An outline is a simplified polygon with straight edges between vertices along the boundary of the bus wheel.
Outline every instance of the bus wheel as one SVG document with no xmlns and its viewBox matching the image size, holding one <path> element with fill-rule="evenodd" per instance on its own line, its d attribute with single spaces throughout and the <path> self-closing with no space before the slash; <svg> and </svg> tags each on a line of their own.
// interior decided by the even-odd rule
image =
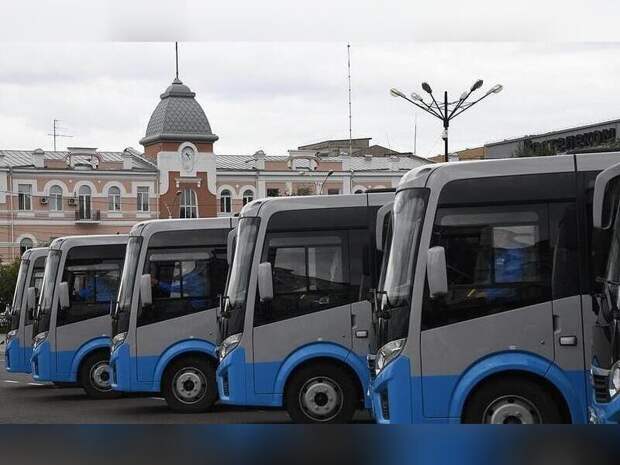
<svg viewBox="0 0 620 465">
<path fill-rule="evenodd" d="M 359 401 L 357 388 L 349 373 L 340 367 L 327 363 L 318 363 L 301 368 L 293 376 L 286 390 L 286 404 L 289 415 L 295 423 L 347 423 L 351 421 Z"/>
<path fill-rule="evenodd" d="M 118 397 L 119 393 L 112 390 L 111 383 L 111 371 L 109 363 L 109 355 L 104 352 L 96 352 L 85 359 L 81 366 L 79 374 L 79 380 L 80 384 L 88 396 L 95 399 L 106 399 Z"/>
<path fill-rule="evenodd" d="M 217 399 L 217 386 L 215 376 L 215 370 L 212 363 L 205 359 L 198 357 L 185 357 L 175 361 L 167 368 L 163 378 L 162 387 L 162 392 L 170 408 L 176 412 L 185 413 L 196 413 L 203 412 L 211 408 Z"/>
<path fill-rule="evenodd" d="M 467 401 L 463 417 L 463 423 L 488 424 L 558 424 L 564 422 L 559 406 L 553 396 L 542 386 L 534 381 L 527 378 L 515 376 L 510 376 L 487 383 L 475 391 Z"/>
</svg>

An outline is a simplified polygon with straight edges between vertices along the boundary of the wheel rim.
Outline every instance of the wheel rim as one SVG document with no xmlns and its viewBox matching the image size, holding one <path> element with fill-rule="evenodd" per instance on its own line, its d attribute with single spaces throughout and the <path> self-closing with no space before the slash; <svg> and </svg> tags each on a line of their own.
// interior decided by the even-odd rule
<svg viewBox="0 0 620 465">
<path fill-rule="evenodd" d="M 343 402 L 343 397 L 342 390 L 338 383 L 330 378 L 324 377 L 316 377 L 309 380 L 303 385 L 299 395 L 299 402 L 302 410 L 307 417 L 314 421 L 323 422 L 329 421 L 336 417 L 342 408 Z"/>
<path fill-rule="evenodd" d="M 99 391 L 103 392 L 111 390 L 111 370 L 108 361 L 99 361 L 92 366 L 90 372 L 90 377 L 93 387 Z"/>
<path fill-rule="evenodd" d="M 181 370 L 176 374 L 173 380 L 173 392 L 176 399 L 185 404 L 192 404 L 198 402 L 205 396 L 207 389 L 207 384 L 205 375 L 199 370 L 193 367 L 189 367 Z"/>
<path fill-rule="evenodd" d="M 518 396 L 503 396 L 493 401 L 485 410 L 483 416 L 483 423 L 488 424 L 538 424 L 542 423 L 542 417 L 539 410 L 532 402 L 525 398 Z"/>
</svg>

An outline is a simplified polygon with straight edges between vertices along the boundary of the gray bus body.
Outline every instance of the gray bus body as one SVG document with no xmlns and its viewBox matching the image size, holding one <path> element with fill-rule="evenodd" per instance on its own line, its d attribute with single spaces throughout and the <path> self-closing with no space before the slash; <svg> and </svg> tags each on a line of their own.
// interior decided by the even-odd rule
<svg viewBox="0 0 620 465">
<path fill-rule="evenodd" d="M 393 232 L 378 314 L 388 316 L 380 319 L 379 350 L 375 363 L 371 392 L 374 415 L 379 423 L 461 422 L 584 422 L 590 399 L 587 376 L 590 357 L 591 328 L 595 318 L 594 292 L 602 258 L 607 256 L 608 241 L 592 239 L 592 194 L 597 174 L 618 161 L 620 153 L 602 153 L 430 165 L 409 171 L 398 186 L 392 216 Z"/>
<path fill-rule="evenodd" d="M 374 340 L 369 292 L 375 287 L 379 269 L 375 243 L 377 212 L 381 206 L 393 200 L 393 192 L 348 195 L 277 198 L 253 201 L 242 210 L 237 231 L 237 242 L 224 304 L 222 342 L 219 347 L 218 387 L 220 402 L 235 405 L 286 407 L 295 421 L 312 422 L 348 421 L 357 407 L 363 405 L 368 379 L 365 360 Z"/>
<path fill-rule="evenodd" d="M 108 397 L 112 395 L 109 369 L 110 331 L 110 307 L 117 295 L 128 236 L 124 235 L 93 235 L 89 236 L 73 236 L 56 239 L 50 245 L 36 317 L 32 363 L 32 373 L 36 380 L 63 383 L 79 383 L 91 397 Z"/>
<path fill-rule="evenodd" d="M 31 373 L 30 358 L 32 354 L 33 325 L 34 317 L 33 313 L 35 304 L 40 291 L 48 248 L 33 248 L 24 252 L 21 258 L 21 262 L 11 308 L 9 310 L 10 326 L 7 334 L 5 358 L 5 369 L 10 372 Z"/>
<path fill-rule="evenodd" d="M 117 307 L 113 317 L 113 334 L 111 364 L 114 390 L 128 392 L 162 392 L 171 408 L 186 412 L 202 411 L 210 407 L 216 399 L 215 371 L 216 361 L 215 348 L 217 329 L 216 311 L 219 307 L 227 276 L 228 236 L 237 223 L 237 218 L 223 218 L 156 220 L 138 224 L 131 229 Z M 144 293 L 148 294 L 149 303 L 145 303 Z"/>
</svg>

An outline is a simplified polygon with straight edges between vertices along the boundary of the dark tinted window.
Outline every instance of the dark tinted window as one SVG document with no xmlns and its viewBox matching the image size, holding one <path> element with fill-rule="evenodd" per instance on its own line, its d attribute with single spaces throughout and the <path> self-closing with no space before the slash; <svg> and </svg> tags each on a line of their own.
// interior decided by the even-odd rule
<svg viewBox="0 0 620 465">
<path fill-rule="evenodd" d="M 371 281 L 366 258 L 369 252 L 368 229 L 357 230 L 274 233 L 269 233 L 266 238 L 262 261 L 268 261 L 272 264 L 273 276 L 274 299 L 267 303 L 257 303 L 253 325 L 258 326 L 344 305 L 366 299 L 366 293 Z"/>
<path fill-rule="evenodd" d="M 125 245 L 108 245 L 106 246 L 93 246 L 75 247 L 70 250 L 65 261 L 62 280 L 68 283 L 70 296 L 70 308 L 58 310 L 57 326 L 73 323 L 109 314 L 110 308 L 110 302 L 116 299 L 125 251 Z"/>
<path fill-rule="evenodd" d="M 40 293 L 43 277 L 45 267 L 46 257 L 40 257 L 35 261 L 30 280 L 30 283 L 28 287 L 34 287 L 36 291 L 36 301 L 38 301 Z M 31 316 L 28 311 L 25 314 L 25 324 L 31 324 L 33 320 L 29 317 Z"/>
<path fill-rule="evenodd" d="M 439 208 L 436 218 L 431 245 L 445 247 L 448 275 L 448 293 L 444 298 L 432 300 L 425 298 L 423 313 L 423 329 L 427 329 L 509 310 L 551 300 L 551 251 L 549 243 L 548 212 L 546 203 L 520 206 L 491 206 L 452 208 Z"/>
<path fill-rule="evenodd" d="M 150 241 L 143 273 L 151 275 L 153 302 L 151 306 L 140 308 L 138 315 L 138 327 L 218 307 L 220 296 L 224 290 L 228 269 L 226 249 L 226 238 L 228 230 L 211 230 L 186 232 L 175 231 L 155 234 Z M 214 240 L 219 240 L 220 244 L 214 244 Z M 182 242 L 192 246 L 181 246 Z"/>
</svg>

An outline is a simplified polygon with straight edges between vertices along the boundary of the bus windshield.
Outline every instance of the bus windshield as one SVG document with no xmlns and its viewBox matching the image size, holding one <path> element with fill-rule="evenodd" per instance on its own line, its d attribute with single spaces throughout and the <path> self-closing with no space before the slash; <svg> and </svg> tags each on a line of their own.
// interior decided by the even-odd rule
<svg viewBox="0 0 620 465">
<path fill-rule="evenodd" d="M 36 313 L 36 325 L 33 337 L 38 333 L 49 330 L 50 316 L 55 285 L 62 253 L 60 250 L 50 250 L 46 264 L 43 280 L 41 294 L 39 300 L 39 307 Z"/>
<path fill-rule="evenodd" d="M 30 260 L 22 258 L 19 270 L 14 294 L 12 304 L 10 308 L 10 313 L 11 319 L 10 326 L 10 330 L 18 329 L 22 301 L 25 288 L 25 284 L 29 266 Z"/>
<path fill-rule="evenodd" d="M 230 277 L 226 291 L 224 310 L 222 316 L 226 321 L 221 333 L 221 338 L 224 339 L 230 335 L 236 334 L 243 331 L 246 303 L 249 285 L 250 272 L 252 268 L 252 259 L 256 242 L 259 226 L 260 219 L 247 217 L 239 219 L 236 247 L 230 273 Z"/>
<path fill-rule="evenodd" d="M 407 189 L 397 193 L 395 199 L 392 215 L 392 231 L 388 257 L 384 273 L 385 277 L 380 289 L 381 299 L 380 305 L 382 314 L 389 315 L 389 325 L 379 341 L 380 346 L 392 340 L 407 337 L 411 297 L 414 278 L 414 273 L 420 234 L 422 229 L 428 192 L 426 189 Z"/>
<path fill-rule="evenodd" d="M 127 331 L 129 324 L 129 314 L 131 309 L 134 286 L 137 272 L 140 253 L 143 240 L 142 236 L 130 236 L 128 242 L 122 275 L 119 289 L 118 300 L 115 307 L 114 314 L 113 336 L 121 332 Z"/>
</svg>

